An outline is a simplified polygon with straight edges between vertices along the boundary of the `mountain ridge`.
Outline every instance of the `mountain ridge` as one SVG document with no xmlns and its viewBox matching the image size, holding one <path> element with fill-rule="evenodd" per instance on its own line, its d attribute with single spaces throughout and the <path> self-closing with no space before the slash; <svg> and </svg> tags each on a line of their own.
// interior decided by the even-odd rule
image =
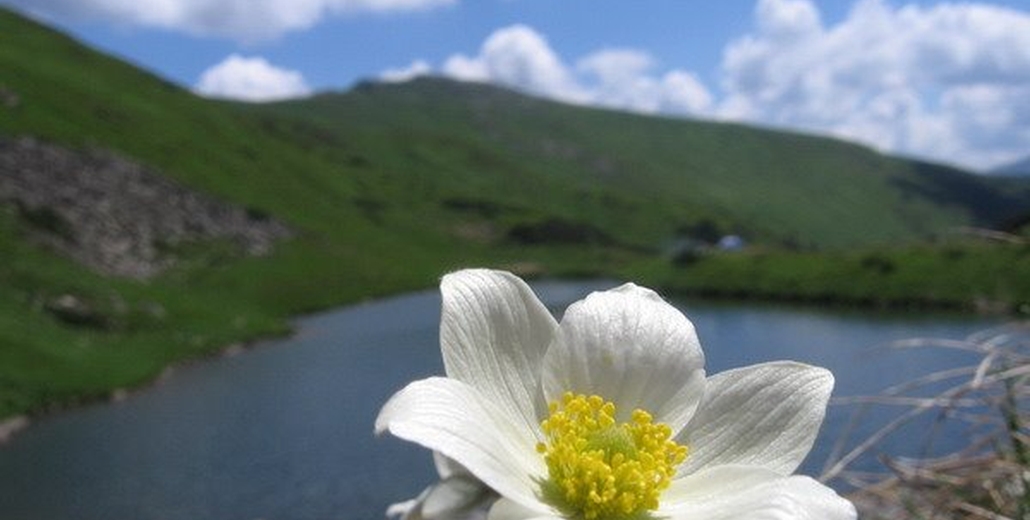
<svg viewBox="0 0 1030 520">
<path fill-rule="evenodd" d="M 995 267 L 1025 265 L 1021 250 L 1005 251 L 996 263 L 979 262 L 982 253 L 948 252 L 931 273 L 919 259 L 858 260 L 842 275 L 811 276 L 820 254 L 785 259 L 775 284 L 759 285 L 771 249 L 831 250 L 864 245 L 923 242 L 957 227 L 982 226 L 1027 214 L 1030 183 L 988 179 L 943 166 L 888 157 L 861 146 L 835 140 L 734 125 L 655 117 L 556 103 L 494 87 L 429 78 L 400 85 L 368 83 L 303 100 L 258 105 L 201 98 L 153 74 L 92 49 L 59 32 L 0 7 L 0 141 L 24 142 L 71 157 L 118 157 L 119 161 L 53 161 L 40 166 L 68 176 L 98 176 L 76 185 L 107 190 L 94 200 L 112 202 L 121 193 L 100 180 L 119 164 L 147 172 L 132 189 L 147 191 L 166 177 L 187 200 L 218 200 L 251 225 L 272 222 L 288 231 L 260 256 L 230 242 L 239 234 L 191 233 L 181 241 L 160 226 L 148 226 L 137 235 L 156 234 L 161 269 L 145 280 L 93 270 L 44 240 L 87 240 L 50 211 L 21 207 L 11 196 L 0 199 L 0 389 L 0 418 L 101 398 L 152 380 L 172 362 L 214 354 L 228 346 L 289 332 L 289 319 L 299 314 L 434 285 L 442 273 L 462 267 L 487 266 L 533 275 L 628 278 L 651 287 L 787 297 L 805 280 L 803 296 L 821 302 L 838 293 L 848 302 L 918 301 L 961 306 L 986 295 L 1012 305 L 1026 293 L 1024 270 Z M 741 235 L 754 250 L 730 257 L 741 266 L 728 272 L 717 254 L 698 264 L 703 272 L 685 270 L 693 257 L 670 254 L 690 239 L 716 240 L 726 234 Z M 939 273 L 958 265 L 975 279 L 958 284 Z M 925 284 L 898 284 L 892 276 L 912 272 L 929 279 Z M 860 284 L 857 298 L 832 285 L 843 279 Z M 25 162 L 0 161 L 9 170 L 25 170 Z M 946 284 L 947 298 L 933 297 Z"/>
<path fill-rule="evenodd" d="M 967 223 L 989 226 L 1005 217 L 1022 203 L 996 190 L 990 181 L 956 168 L 882 155 L 865 146 L 831 138 L 752 127 L 738 124 L 651 116 L 557 103 L 488 84 L 461 83 L 436 77 L 423 77 L 403 84 L 366 82 L 347 92 L 325 93 L 308 99 L 263 105 L 255 110 L 293 117 L 326 128 L 328 132 L 358 132 L 348 121 L 391 127 L 405 124 L 411 133 L 448 132 L 497 158 L 520 155 L 539 159 L 540 169 L 576 175 L 618 192 L 638 190 L 651 200 L 670 205 L 689 203 L 709 214 L 701 218 L 719 218 L 715 213 L 760 206 L 777 214 L 752 216 L 734 224 L 748 228 L 780 224 L 789 229 L 808 226 L 799 239 L 803 243 L 834 242 L 830 228 L 814 229 L 812 219 L 793 210 L 801 201 L 833 213 L 837 228 L 852 226 L 835 245 L 929 234 L 945 225 L 939 212 L 927 211 L 926 205 L 941 205 L 969 213 Z M 885 202 L 891 203 L 894 220 L 883 224 L 895 228 L 878 236 L 864 236 L 882 215 L 863 214 L 863 208 Z M 393 114 L 370 113 L 369 106 L 390 106 Z M 822 233 L 817 240 L 809 240 L 812 233 Z M 863 198 L 862 190 L 876 191 Z M 689 221 L 691 215 L 677 217 Z"/>
<path fill-rule="evenodd" d="M 306 220 L 303 225 L 319 228 L 337 213 L 394 217 L 403 225 L 460 219 L 444 208 L 448 199 L 471 199 L 498 207 L 531 206 L 520 218 L 534 220 L 558 219 L 593 225 L 622 242 L 652 248 L 702 221 L 717 222 L 724 232 L 751 235 L 752 240 L 813 246 L 837 246 L 926 238 L 958 225 L 992 226 L 1017 214 L 1022 201 L 984 179 L 954 168 L 882 155 L 864 146 L 830 138 L 725 123 L 643 115 L 557 103 L 495 86 L 428 77 L 401 84 L 362 81 L 345 92 L 323 92 L 306 99 L 256 105 L 203 99 L 131 64 L 95 52 L 63 35 L 7 11 L 0 20 L 8 39 L 0 63 L 12 72 L 3 85 L 20 106 L 8 108 L 0 129 L 13 137 L 25 134 L 75 147 L 87 145 L 111 148 L 196 188 L 271 213 Z M 510 213 L 495 224 L 502 228 L 528 224 Z M 395 209 L 403 199 L 408 211 L 423 212 L 419 219 L 406 218 Z M 440 197 L 429 201 L 405 199 L 413 191 Z M 300 213 L 288 205 L 322 206 L 322 211 Z M 48 49 L 29 58 L 15 55 L 33 48 Z"/>
<path fill-rule="evenodd" d="M 1016 177 L 1030 176 L 1030 155 L 1021 159 L 1016 160 L 993 169 L 990 172 L 991 175 L 1006 176 L 1018 176 Z"/>
</svg>

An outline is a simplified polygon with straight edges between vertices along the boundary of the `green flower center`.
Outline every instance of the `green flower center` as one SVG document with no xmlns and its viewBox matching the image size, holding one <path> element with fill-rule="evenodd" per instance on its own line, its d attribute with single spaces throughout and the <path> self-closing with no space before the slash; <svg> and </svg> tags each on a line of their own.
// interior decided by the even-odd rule
<svg viewBox="0 0 1030 520">
<path fill-rule="evenodd" d="M 586 520 L 622 520 L 648 518 L 648 512 L 657 509 L 660 495 L 670 484 L 676 468 L 687 456 L 688 448 L 671 441 L 671 428 L 663 423 L 654 423 L 650 414 L 640 409 L 633 410 L 630 422 L 615 423 L 616 406 L 598 396 L 566 393 L 561 402 L 550 402 L 549 417 L 540 423 L 547 442 L 537 444 L 537 451 L 544 456 L 549 475 L 542 485 L 543 498 L 555 506 L 565 515 Z"/>
</svg>

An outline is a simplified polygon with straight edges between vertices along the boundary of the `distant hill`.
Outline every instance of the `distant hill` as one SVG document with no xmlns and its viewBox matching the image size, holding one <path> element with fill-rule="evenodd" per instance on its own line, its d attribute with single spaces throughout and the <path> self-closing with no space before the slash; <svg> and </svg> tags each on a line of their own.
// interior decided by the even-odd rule
<svg viewBox="0 0 1030 520">
<path fill-rule="evenodd" d="M 1030 176 L 1030 155 L 1020 160 L 992 169 L 990 173 L 993 175 L 1010 176 Z"/>
<path fill-rule="evenodd" d="M 987 179 L 948 167 L 887 157 L 865 147 L 830 139 L 692 120 L 652 117 L 566 105 L 526 97 L 491 85 L 463 83 L 437 78 L 423 78 L 402 84 L 365 83 L 351 92 L 254 108 L 259 112 L 289 118 L 323 129 L 325 135 L 348 136 L 352 151 L 382 149 L 389 158 L 405 158 L 397 170 L 435 172 L 435 182 L 457 196 L 505 207 L 523 206 L 531 200 L 538 210 L 596 224 L 614 235 L 657 241 L 702 220 L 717 220 L 727 230 L 765 241 L 793 241 L 808 245 L 843 245 L 925 237 L 961 223 L 990 226 L 1024 205 Z"/>
<path fill-rule="evenodd" d="M 352 214 L 375 226 L 399 226 L 411 232 L 452 235 L 455 228 L 479 227 L 483 237 L 507 237 L 514 227 L 532 226 L 548 220 L 586 228 L 628 247 L 653 248 L 701 222 L 713 222 L 723 232 L 741 234 L 754 241 L 819 246 L 836 246 L 924 238 L 961 225 L 989 225 L 1007 218 L 1022 205 L 988 180 L 953 168 L 889 157 L 843 141 L 728 124 L 650 117 L 549 102 L 491 86 L 428 77 L 401 84 L 362 83 L 349 92 L 322 94 L 309 99 L 269 105 L 247 105 L 201 99 L 163 80 L 6 12 L 1 17 L 3 90 L 12 100 L 0 121 L 0 131 L 13 136 L 26 134 L 74 147 L 85 145 L 113 149 L 196 188 L 333 235 L 327 224 Z"/>
<path fill-rule="evenodd" d="M 491 86 L 428 77 L 401 84 L 363 83 L 346 92 L 326 93 L 304 100 L 258 105 L 203 99 L 178 86 L 8 10 L 0 9 L 0 142 L 0 153 L 34 153 L 32 163 L 49 174 L 133 181 L 72 182 L 100 203 L 74 204 L 17 187 L 0 196 L 0 416 L 94 397 L 151 379 L 173 360 L 214 352 L 228 344 L 286 331 L 286 317 L 332 305 L 433 285 L 446 270 L 472 265 L 500 266 L 528 274 L 618 276 L 631 266 L 665 261 L 661 254 L 679 240 L 734 234 L 757 246 L 817 249 L 919 241 L 964 226 L 995 226 L 1027 214 L 1030 184 L 975 175 L 949 167 L 891 157 L 844 141 L 729 124 L 643 116 L 545 101 Z M 132 236 L 145 240 L 145 281 L 118 277 L 75 261 L 75 247 L 49 247 L 91 240 L 73 220 L 133 219 L 111 208 L 140 208 L 162 192 L 176 196 L 174 226 L 151 214 Z M 104 248 L 139 248 L 138 240 L 113 233 Z M 274 239 L 258 254 L 250 254 L 254 231 Z M 24 172 L 24 156 L 4 156 L 0 167 Z M 208 210 L 188 215 L 191 201 L 203 201 Z M 109 165 L 128 170 L 124 176 L 111 174 Z M 40 207 L 34 200 L 58 201 Z"/>
<path fill-rule="evenodd" d="M 431 183 L 445 197 L 457 197 L 499 207 L 533 206 L 534 210 L 601 226 L 609 235 L 656 242 L 704 220 L 718 222 L 724 229 L 766 241 L 799 243 L 812 246 L 837 246 L 925 237 L 964 224 L 991 226 L 1024 204 L 982 177 L 944 166 L 883 156 L 862 146 L 836 140 L 727 124 L 651 117 L 565 105 L 529 97 L 490 85 L 460 83 L 438 78 L 423 78 L 402 84 L 365 83 L 348 92 L 250 108 L 251 112 L 321 128 L 323 135 L 346 140 L 349 146 L 333 153 L 360 157 L 373 169 L 377 160 L 361 150 L 383 150 L 393 163 L 392 176 L 434 171 Z M 417 200 L 407 201 L 406 207 L 418 207 L 428 193 L 419 190 Z"/>
</svg>

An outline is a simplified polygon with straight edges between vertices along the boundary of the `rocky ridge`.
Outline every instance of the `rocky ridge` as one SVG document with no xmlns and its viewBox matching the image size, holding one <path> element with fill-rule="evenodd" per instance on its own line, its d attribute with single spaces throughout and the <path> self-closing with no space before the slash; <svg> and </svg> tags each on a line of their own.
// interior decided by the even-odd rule
<svg viewBox="0 0 1030 520">
<path fill-rule="evenodd" d="M 293 232 L 287 225 L 260 212 L 240 207 L 190 189 L 134 161 L 113 152 L 102 150 L 78 151 L 25 137 L 16 139 L 0 139 L 0 206 L 16 213 L 31 238 L 103 274 L 142 279 L 153 277 L 177 262 L 176 247 L 208 240 L 228 240 L 248 255 L 265 255 L 271 251 L 275 242 L 292 236 Z"/>
</svg>

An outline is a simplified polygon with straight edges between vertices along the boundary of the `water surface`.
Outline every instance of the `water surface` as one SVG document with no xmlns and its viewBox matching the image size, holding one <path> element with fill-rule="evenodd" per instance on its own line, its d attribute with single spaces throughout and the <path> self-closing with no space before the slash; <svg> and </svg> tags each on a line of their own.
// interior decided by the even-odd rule
<svg viewBox="0 0 1030 520">
<path fill-rule="evenodd" d="M 0 449 L 0 519 L 165 520 L 281 520 L 380 519 L 387 504 L 414 496 L 435 477 L 428 452 L 395 439 L 373 437 L 373 421 L 381 405 L 406 382 L 442 372 L 438 345 L 439 297 L 435 290 L 345 308 L 299 320 L 295 337 L 263 344 L 242 354 L 182 368 L 170 378 L 122 402 L 87 407 L 43 419 Z M 705 351 L 709 373 L 768 360 L 791 359 L 829 367 L 837 377 L 836 395 L 868 394 L 935 369 L 969 363 L 970 357 L 958 352 L 918 351 L 890 354 L 879 348 L 892 341 L 918 336 L 958 339 L 995 323 L 987 318 L 812 310 L 774 306 L 745 306 L 686 301 L 677 303 L 696 324 Z M 592 290 L 608 288 L 611 282 L 541 282 L 534 287 L 551 308 L 559 310 Z M 833 441 L 847 427 L 847 411 L 833 408 L 814 451 L 802 470 L 818 473 Z M 879 418 L 873 417 L 860 426 L 866 433 Z"/>
</svg>

